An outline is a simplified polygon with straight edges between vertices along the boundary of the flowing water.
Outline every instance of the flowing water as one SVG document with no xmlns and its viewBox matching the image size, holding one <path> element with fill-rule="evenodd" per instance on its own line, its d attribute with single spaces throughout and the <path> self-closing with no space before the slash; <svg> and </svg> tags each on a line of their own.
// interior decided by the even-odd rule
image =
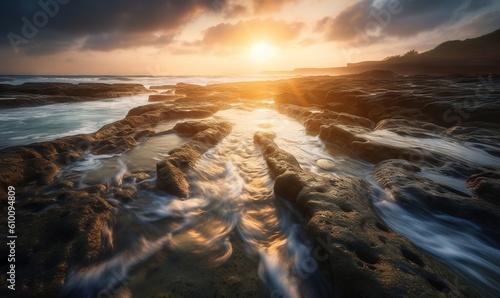
<svg viewBox="0 0 500 298">
<path fill-rule="evenodd" d="M 122 119 L 127 114 L 129 110 L 137 106 L 148 104 L 148 95 L 139 95 L 129 97 L 113 98 L 96 101 L 73 103 L 64 103 L 35 107 L 15 108 L 2 111 L 0 115 L 0 149 L 11 146 L 16 146 L 45 141 L 52 140 L 65 136 L 94 132 L 106 124 Z"/>
<path fill-rule="evenodd" d="M 274 131 L 278 136 L 277 142 L 284 146 L 294 145 L 298 153 L 309 157 L 302 161 L 303 166 L 317 171 L 321 171 L 315 164 L 316 159 L 328 157 L 321 142 L 315 137 L 306 135 L 302 125 L 272 110 L 265 109 L 247 110 L 233 109 L 217 113 L 213 118 L 231 121 L 234 125 L 232 133 L 215 147 L 204 154 L 194 169 L 189 171 L 190 194 L 188 198 L 179 198 L 150 191 L 139 191 L 133 201 L 127 204 L 118 203 L 115 223 L 109 226 L 110 244 L 114 252 L 102 261 L 86 268 L 75 269 L 69 276 L 65 290 L 67 294 L 85 296 L 105 289 L 140 296 L 168 289 L 169 282 L 183 278 L 200 283 L 197 287 L 205 287 L 213 268 L 221 267 L 233 257 L 242 255 L 249 260 L 236 262 L 236 266 L 241 266 L 258 276 L 265 293 L 278 297 L 324 296 L 333 293 L 319 274 L 310 245 L 301 227 L 302 218 L 289 203 L 276 198 L 273 193 L 273 181 L 258 147 L 252 143 L 255 131 L 264 130 Z M 91 155 L 64 170 L 61 175 L 69 177 L 77 173 L 82 187 L 100 182 L 128 188 L 136 188 L 133 182 L 128 185 L 122 183 L 122 177 L 126 172 L 151 171 L 168 150 L 180 145 L 189 140 L 171 135 L 164 135 L 151 138 L 127 153 L 119 155 Z M 143 264 L 162 255 L 163 267 L 149 274 L 150 267 Z M 163 281 L 158 286 L 152 286 L 144 293 L 144 283 L 148 284 L 152 280 Z M 234 269 L 234 275 L 241 277 L 240 269 Z M 169 124 L 162 124 L 163 128 L 169 128 Z M 298 143 L 294 140 L 306 140 Z"/>
<path fill-rule="evenodd" d="M 373 165 L 347 157 L 336 149 L 324 144 L 317 136 L 309 135 L 301 124 L 273 110 L 236 107 L 216 113 L 213 118 L 230 121 L 234 126 L 232 133 L 218 145 L 206 153 L 188 175 L 191 192 L 186 199 L 141 188 L 129 203 L 107 198 L 115 207 L 114 219 L 103 232 L 108 248 L 97 263 L 81 268 L 71 268 L 64 291 L 75 296 L 98 295 L 144 297 L 181 288 L 191 289 L 190 295 L 230 295 L 216 290 L 235 283 L 243 293 L 279 297 L 310 297 L 331 295 L 332 291 L 318 273 L 311 246 L 302 229 L 303 220 L 293 207 L 273 195 L 273 182 L 259 149 L 253 143 L 254 132 L 261 130 L 273 131 L 277 136 L 276 144 L 294 155 L 304 169 L 322 175 L 361 177 L 371 185 L 375 209 L 389 226 L 450 267 L 485 297 L 498 297 L 500 286 L 500 252 L 497 239 L 485 239 L 480 226 L 472 222 L 431 210 L 423 204 L 415 204 L 412 209 L 406 208 L 393 199 L 391 193 L 373 181 L 372 173 Z M 12 109 L 0 116 L 0 148 L 56 138 L 72 134 L 93 132 L 103 125 L 124 117 L 130 108 L 147 103 L 147 95 L 87 103 L 59 104 L 33 108 Z M 186 137 L 169 134 L 150 138 L 128 152 L 117 155 L 89 155 L 83 160 L 70 165 L 60 173 L 60 177 L 76 180 L 79 187 L 102 183 L 123 189 L 138 190 L 136 179 L 123 179 L 128 173 L 149 172 L 149 178 L 139 183 L 154 184 L 156 163 L 168 156 L 168 151 L 190 140 Z M 417 146 L 448 155 L 463 163 L 488 166 L 500 166 L 500 158 L 493 156 L 471 144 L 444 138 L 417 138 L 399 135 L 386 131 L 377 131 L 363 136 L 398 146 Z M 465 185 L 467 177 L 452 177 L 438 170 L 426 169 L 419 174 L 437 183 L 444 184 L 466 196 L 472 195 Z M 161 130 L 172 128 L 178 122 L 164 122 Z"/>
<path fill-rule="evenodd" d="M 418 246 L 449 266 L 460 276 L 471 285 L 484 297 L 497 297 L 500 293 L 500 244 L 498 239 L 494 239 L 486 234 L 483 227 L 468 220 L 438 212 L 433 210 L 423 203 L 417 204 L 412 204 L 411 209 L 404 207 L 396 202 L 390 190 L 385 190 L 368 177 L 368 181 L 372 184 L 374 191 L 373 203 L 380 215 L 391 228 L 400 234 L 410 239 Z M 472 165 L 487 167 L 500 167 L 500 158 L 492 155 L 480 149 L 477 143 L 461 142 L 444 137 L 428 138 L 418 138 L 398 135 L 391 132 L 382 130 L 367 134 L 362 136 L 375 140 L 382 140 L 388 144 L 404 147 L 420 147 L 430 151 L 448 155 L 454 159 L 457 164 Z M 448 187 L 465 197 L 469 197 L 473 194 L 466 186 L 468 176 L 463 175 L 451 176 L 447 172 L 434 169 L 424 169 L 419 174 L 437 183 Z M 418 202 L 419 198 L 407 192 L 406 197 L 413 202 Z M 499 224 L 491 222 L 490 227 Z"/>
</svg>

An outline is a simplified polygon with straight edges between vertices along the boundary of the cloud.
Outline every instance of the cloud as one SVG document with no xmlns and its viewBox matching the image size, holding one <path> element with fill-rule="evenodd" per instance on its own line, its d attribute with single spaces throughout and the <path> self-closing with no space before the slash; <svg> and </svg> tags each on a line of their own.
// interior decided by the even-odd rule
<svg viewBox="0 0 500 298">
<path fill-rule="evenodd" d="M 21 1 L 0 1 L 0 48 L 6 48 L 14 44 L 16 48 L 27 54 L 36 55 L 51 54 L 70 49 L 109 51 L 116 49 L 134 48 L 144 46 L 164 46 L 174 41 L 173 37 L 179 34 L 184 26 L 197 16 L 203 13 L 219 13 L 229 18 L 239 17 L 252 13 L 257 14 L 275 12 L 287 4 L 293 3 L 299 0 L 145 0 L 141 1 L 135 0 L 25 0 Z M 33 28 L 36 34 L 23 34 Z M 30 27 L 23 31 L 26 26 Z"/>
<path fill-rule="evenodd" d="M 325 39 L 329 41 L 336 41 L 349 44 L 366 45 L 391 37 L 402 38 L 408 38 L 426 31 L 431 31 L 441 26 L 458 22 L 466 15 L 488 6 L 492 4 L 492 0 L 479 0 L 475 1 L 465 0 L 421 0 L 417 1 L 407 0 L 361 0 L 347 7 L 334 17 L 327 17 L 317 22 L 316 30 L 324 33 Z"/>
<path fill-rule="evenodd" d="M 203 12 L 221 12 L 227 4 L 225 0 L 146 0 L 142 1 L 130 0 L 27 0 L 23 1 L 0 1 L 0 47 L 10 46 L 9 33 L 28 39 L 29 43 L 22 43 L 24 50 L 28 53 L 55 52 L 66 49 L 69 45 L 75 46 L 85 38 L 82 49 L 112 50 L 117 48 L 136 47 L 143 45 L 155 45 L 163 42 L 167 43 L 172 40 L 172 36 L 180 31 L 184 25 L 196 16 Z M 26 38 L 26 34 L 23 34 L 23 28 L 26 24 L 26 19 L 39 32 L 33 37 Z M 41 45 L 45 50 L 40 52 L 35 49 Z M 46 5 L 41 6 L 38 1 Z"/>
<path fill-rule="evenodd" d="M 259 42 L 265 42 L 277 46 L 281 46 L 298 38 L 304 27 L 304 23 L 300 22 L 288 22 L 281 20 L 275 20 L 270 17 L 265 19 L 253 19 L 239 22 L 234 24 L 228 23 L 223 23 L 210 27 L 204 31 L 202 39 L 191 43 L 187 43 L 184 45 L 195 47 L 199 47 L 202 51 L 214 53 L 220 55 L 230 55 L 242 48 L 245 48 Z"/>
<path fill-rule="evenodd" d="M 288 4 L 296 3 L 298 1 L 296 0 L 254 0 L 252 1 L 254 12 L 258 13 L 262 13 L 275 12 L 280 10 L 284 6 Z"/>
<path fill-rule="evenodd" d="M 492 32 L 496 30 L 500 29 L 500 22 L 499 24 L 500 16 L 500 10 L 495 10 L 497 11 L 488 12 L 481 15 L 475 17 L 470 20 L 463 26 L 458 30 L 462 33 L 473 37 Z"/>
<path fill-rule="evenodd" d="M 110 33 L 103 33 L 90 36 L 84 40 L 83 45 L 79 48 L 82 50 L 109 51 L 113 50 L 117 48 L 121 49 L 137 47 L 138 45 L 161 46 L 169 44 L 174 40 L 175 34 L 163 34 L 157 35 L 149 33 L 131 33 L 125 34 L 118 32 L 112 32 Z"/>
<path fill-rule="evenodd" d="M 247 16 L 251 14 L 255 16 L 268 15 L 279 11 L 287 5 L 296 3 L 300 0 L 231 0 L 226 3 L 225 10 L 225 14 L 226 18 L 234 18 L 243 16 Z"/>
<path fill-rule="evenodd" d="M 232 6 L 231 6 L 226 10 L 225 15 L 226 18 L 234 18 L 246 15 L 249 11 L 247 7 L 243 5 L 239 4 L 237 4 Z"/>
</svg>

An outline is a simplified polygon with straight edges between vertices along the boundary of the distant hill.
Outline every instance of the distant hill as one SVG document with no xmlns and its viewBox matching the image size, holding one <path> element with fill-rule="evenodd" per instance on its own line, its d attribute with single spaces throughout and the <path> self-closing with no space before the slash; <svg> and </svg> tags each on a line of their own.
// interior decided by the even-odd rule
<svg viewBox="0 0 500 298">
<path fill-rule="evenodd" d="M 490 33 L 479 37 L 463 40 L 457 40 L 447 41 L 442 43 L 433 49 L 419 54 L 415 51 L 410 51 L 406 54 L 389 57 L 381 61 L 367 61 L 356 63 L 348 63 L 346 67 L 322 68 L 301 68 L 286 72 L 287 74 L 334 74 L 334 75 L 358 73 L 378 69 L 390 70 L 400 74 L 417 74 L 421 73 L 442 75 L 455 74 L 500 73 L 500 29 Z M 263 72 L 269 74 L 276 72 Z M 285 72 L 277 72 L 283 74 Z"/>
<path fill-rule="evenodd" d="M 476 38 L 468 39 L 462 41 L 458 40 L 449 41 L 442 43 L 435 48 L 419 55 L 420 57 L 427 58 L 440 58 L 469 60 L 472 59 L 500 59 L 500 29 L 493 32 Z"/>
</svg>

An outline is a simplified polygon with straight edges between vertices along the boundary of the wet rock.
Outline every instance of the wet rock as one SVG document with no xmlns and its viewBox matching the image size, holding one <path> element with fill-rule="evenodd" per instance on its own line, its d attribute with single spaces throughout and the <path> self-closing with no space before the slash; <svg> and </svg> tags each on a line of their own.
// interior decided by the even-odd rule
<svg viewBox="0 0 500 298">
<path fill-rule="evenodd" d="M 288 104 L 300 106 L 321 105 L 324 98 L 327 92 L 323 90 L 311 90 L 304 93 L 299 93 L 291 91 L 292 92 L 283 92 L 275 95 L 274 100 L 275 104 Z"/>
<path fill-rule="evenodd" d="M 172 94 L 156 94 L 154 95 L 150 95 L 148 101 L 151 102 L 162 102 L 173 101 L 184 97 L 184 96 Z"/>
<path fill-rule="evenodd" d="M 75 191 L 63 190 L 50 195 L 22 196 L 18 199 L 18 207 L 16 217 L 16 231 L 19 236 L 16 240 L 16 292 L 23 297 L 57 297 L 71 267 L 95 261 L 102 252 L 103 246 L 101 232 L 111 219 L 111 207 L 102 197 L 103 193 L 90 194 L 85 191 Z"/>
<path fill-rule="evenodd" d="M 142 116 L 159 117 L 164 119 L 162 120 L 168 119 L 168 117 L 176 118 L 189 117 L 206 117 L 219 110 L 224 109 L 230 107 L 226 104 L 220 103 L 199 103 L 187 105 L 177 105 L 173 107 L 169 105 L 165 105 L 164 103 L 159 103 L 157 104 L 153 104 L 137 107 L 130 110 L 126 117 L 126 118 L 130 118 L 132 116 Z"/>
<path fill-rule="evenodd" d="M 325 178 L 303 171 L 292 156 L 276 146 L 270 134 L 256 133 L 253 140 L 261 147 L 264 157 L 269 164 L 277 165 L 270 168 L 271 173 L 276 179 L 274 190 L 276 195 L 295 203 L 306 218 L 307 234 L 315 246 L 315 255 L 329 273 L 330 282 L 335 285 L 341 297 L 389 297 L 402 295 L 418 297 L 422 296 L 431 297 L 435 296 L 452 297 L 479 297 L 474 291 L 461 282 L 459 278 L 422 252 L 409 241 L 393 232 L 386 226 L 372 209 L 367 185 L 360 179 L 344 177 L 336 178 Z"/>
<path fill-rule="evenodd" d="M 322 159 L 324 158 L 316 160 L 316 164 L 317 166 L 326 171 L 332 171 L 336 170 L 336 166 L 333 160 L 329 159 Z"/>
<path fill-rule="evenodd" d="M 426 163 L 439 166 L 444 164 L 449 159 L 443 154 L 431 152 L 423 148 L 416 147 L 410 148 L 404 148 L 381 143 L 370 140 L 364 141 L 355 141 L 350 144 L 350 149 L 360 158 L 371 163 L 376 164 L 382 161 L 392 159 L 402 159 L 425 164 Z"/>
<path fill-rule="evenodd" d="M 115 188 L 113 191 L 114 198 L 124 203 L 128 203 L 131 202 L 134 197 L 136 193 L 136 191 L 132 189 L 127 189 Z"/>
<path fill-rule="evenodd" d="M 407 118 L 398 118 L 396 119 L 386 119 L 379 121 L 374 129 L 377 130 L 386 130 L 400 135 L 407 136 L 423 138 L 439 138 L 441 134 L 445 132 L 445 128 L 431 123 Z"/>
<path fill-rule="evenodd" d="M 359 135 L 369 132 L 365 129 L 357 127 L 347 126 L 341 126 L 332 124 L 328 126 L 322 126 L 320 132 L 320 138 L 347 150 L 352 156 L 374 164 L 390 159 L 403 159 L 424 164 L 443 165 L 450 158 L 442 154 L 429 151 L 423 148 L 415 147 L 399 147 L 371 140 Z"/>
<path fill-rule="evenodd" d="M 323 103 L 323 99 L 324 99 L 327 93 L 327 91 L 319 89 L 314 89 L 316 90 L 312 90 L 308 91 L 302 95 L 302 96 L 306 102 L 310 105 L 320 105 Z"/>
<path fill-rule="evenodd" d="M 57 174 L 59 173 L 60 169 L 56 164 L 41 157 L 22 158 L 22 154 L 18 155 L 17 156 L 13 151 L 11 155 L 7 154 L 0 159 L 0 166 L 2 167 L 2 171 L 0 174 L 0 181 L 5 185 L 13 185 L 17 186 L 24 183 L 31 182 L 35 182 L 41 185 L 44 185 L 52 182 Z"/>
<path fill-rule="evenodd" d="M 239 102 L 240 100 L 240 94 L 236 92 L 210 92 L 204 95 L 187 94 L 189 95 L 185 98 L 179 99 L 175 101 L 177 102 L 223 102 L 228 103 Z"/>
<path fill-rule="evenodd" d="M 108 98 L 114 98 L 148 93 L 149 91 L 143 86 L 139 84 L 109 84 L 87 83 L 74 84 L 66 83 L 27 83 L 20 85 L 4 85 L 0 90 L 0 97 L 14 98 L 15 99 L 0 100 L 0 109 L 5 108 L 10 108 L 36 106 L 58 103 L 73 102 L 90 101 Z"/>
<path fill-rule="evenodd" d="M 500 196 L 499 198 L 500 190 L 500 172 L 482 172 L 482 173 L 471 175 L 467 181 L 467 187 L 470 189 L 480 198 L 496 205 L 500 205 Z"/>
<path fill-rule="evenodd" d="M 341 113 L 346 113 L 355 115 L 359 114 L 359 111 L 356 105 L 352 104 L 348 104 L 335 102 L 331 102 L 324 105 L 325 109 Z"/>
<path fill-rule="evenodd" d="M 414 210 L 415 206 L 425 206 L 423 208 L 437 212 L 468 220 L 482 227 L 483 231 L 482 234 L 493 239 L 500 239 L 500 231 L 490 224 L 494 222 L 500 222 L 500 211 L 497 206 L 485 201 L 473 199 L 467 194 L 461 191 L 444 184 L 433 181 L 421 175 L 419 167 L 407 161 L 401 160 L 388 160 L 377 165 L 374 170 L 374 177 L 386 190 L 390 192 L 396 201 L 409 210 Z M 487 177 L 488 173 L 484 173 L 484 176 L 478 175 L 474 175 L 470 178 L 468 187 L 476 187 L 480 191 L 481 178 Z"/>
<path fill-rule="evenodd" d="M 203 88 L 203 86 L 194 84 L 184 83 L 180 82 L 182 83 L 178 83 L 175 85 L 171 85 L 151 86 L 150 89 L 153 90 L 171 90 L 177 94 L 181 94 L 185 95 L 188 89 L 189 90 L 194 90 L 198 89 Z"/>
<path fill-rule="evenodd" d="M 181 134 L 194 135 L 200 132 L 208 129 L 211 127 L 211 123 L 206 121 L 205 122 L 195 121 L 189 121 L 185 122 L 178 123 L 174 126 L 173 130 L 178 133 Z"/>
<path fill-rule="evenodd" d="M 332 103 L 357 104 L 358 102 L 358 96 L 361 96 L 366 94 L 367 93 L 359 90 L 330 90 L 326 95 L 323 100 L 323 104 Z"/>
<path fill-rule="evenodd" d="M 308 106 L 308 104 L 305 100 L 298 96 L 292 93 L 286 92 L 284 92 L 279 94 L 274 97 L 274 100 L 276 104 L 289 104 L 303 106 Z"/>
<path fill-rule="evenodd" d="M 361 137 L 358 137 L 357 134 L 347 128 L 347 127 L 332 124 L 328 126 L 324 126 L 320 128 L 320 138 L 329 142 L 337 144 L 342 147 L 350 147 L 352 143 L 356 141 L 359 142 L 366 142 L 367 140 Z"/>
<path fill-rule="evenodd" d="M 200 103 L 188 105 L 168 106 L 162 104 L 153 104 L 132 109 L 124 119 L 105 125 L 95 133 L 65 137 L 56 140 L 32 144 L 26 146 L 12 147 L 0 150 L 0 164 L 2 168 L 0 175 L 0 186 L 14 185 L 19 188 L 31 182 L 35 182 L 40 185 L 46 185 L 52 182 L 63 165 L 67 165 L 81 159 L 83 155 L 91 152 L 95 154 L 106 154 L 121 153 L 137 145 L 143 139 L 155 133 L 154 126 L 162 121 L 190 117 L 206 117 L 221 109 L 229 108 L 229 105 L 222 103 L 215 103 L 209 104 Z M 209 130 L 198 137 L 199 141 L 213 144 L 221 137 L 220 130 Z M 227 125 L 222 125 L 224 131 L 228 129 Z"/>
<path fill-rule="evenodd" d="M 157 164 L 157 175 L 158 173 L 157 182 L 157 189 L 167 192 L 179 197 L 183 198 L 188 196 L 189 190 L 189 186 L 182 170 L 175 166 L 167 160 L 165 160 Z"/>
<path fill-rule="evenodd" d="M 179 148 L 173 150 L 169 152 L 170 156 L 168 158 L 157 164 L 157 171 L 158 175 L 156 187 L 158 189 L 170 193 L 179 197 L 187 197 L 189 193 L 189 186 L 185 176 L 185 172 L 194 166 L 204 152 L 213 147 L 229 134 L 232 129 L 232 124 L 222 121 L 211 121 L 197 122 L 191 121 L 177 124 L 175 130 L 185 133 L 187 132 L 194 134 L 193 139 L 188 143 Z"/>
<path fill-rule="evenodd" d="M 376 125 L 371 120 L 353 115 L 325 110 L 314 110 L 314 112 L 307 108 L 290 105 L 278 105 L 277 108 L 280 112 L 294 118 L 298 121 L 304 123 L 307 128 L 314 131 L 319 131 L 322 125 L 338 124 L 347 125 L 354 125 L 372 129 Z"/>
</svg>

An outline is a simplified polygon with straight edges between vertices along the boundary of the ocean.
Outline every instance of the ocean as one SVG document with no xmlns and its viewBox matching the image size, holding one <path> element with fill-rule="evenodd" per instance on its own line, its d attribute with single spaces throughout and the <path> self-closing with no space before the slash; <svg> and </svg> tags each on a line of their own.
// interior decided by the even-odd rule
<svg viewBox="0 0 500 298">
<path fill-rule="evenodd" d="M 53 140 L 61 137 L 78 134 L 91 133 L 97 130 L 104 125 L 118 120 L 124 117 L 130 109 L 148 103 L 148 95 L 140 95 L 118 98 L 112 98 L 88 102 L 54 104 L 45 106 L 16 108 L 0 111 L 0 149 L 12 146 L 26 145 L 32 143 Z M 0 84 L 20 85 L 26 83 L 44 83 L 48 82 L 77 84 L 82 83 L 102 83 L 111 84 L 124 83 L 141 84 L 147 88 L 162 85 L 174 85 L 178 83 L 187 83 L 201 85 L 235 82 L 273 80 L 289 78 L 291 76 L 266 76 L 262 75 L 248 76 L 7 76 L 0 76 Z"/>
</svg>

